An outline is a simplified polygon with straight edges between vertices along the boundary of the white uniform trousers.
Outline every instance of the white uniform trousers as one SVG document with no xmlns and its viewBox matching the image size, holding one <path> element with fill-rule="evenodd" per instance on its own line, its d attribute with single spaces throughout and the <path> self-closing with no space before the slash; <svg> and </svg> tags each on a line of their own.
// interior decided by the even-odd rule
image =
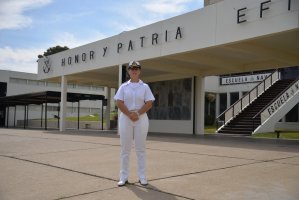
<svg viewBox="0 0 299 200">
<path fill-rule="evenodd" d="M 146 113 L 139 116 L 139 120 L 135 122 L 131 121 L 127 116 L 122 113 L 121 112 L 119 122 L 119 131 L 121 147 L 120 164 L 120 180 L 128 180 L 129 172 L 129 166 L 130 156 L 132 145 L 133 139 L 135 143 L 135 150 L 137 159 L 138 171 L 138 175 L 139 179 L 145 178 L 145 167 L 146 163 L 145 162 L 146 158 L 145 149 L 146 139 L 148 131 L 149 123 L 148 117 Z"/>
</svg>

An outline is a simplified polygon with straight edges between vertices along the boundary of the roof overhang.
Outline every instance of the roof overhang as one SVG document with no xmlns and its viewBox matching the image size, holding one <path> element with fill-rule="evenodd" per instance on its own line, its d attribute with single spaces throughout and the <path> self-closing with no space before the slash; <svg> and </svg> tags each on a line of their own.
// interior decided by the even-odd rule
<svg viewBox="0 0 299 200">
<path fill-rule="evenodd" d="M 45 103 L 59 103 L 61 98 L 61 93 L 56 91 L 45 91 L 41 92 L 31 93 L 17 95 L 2 97 L 0 97 L 0 105 L 10 106 L 25 105 L 29 105 L 34 104 L 39 105 Z M 87 94 L 79 93 L 72 93 L 68 92 L 67 95 L 67 102 L 78 102 L 82 100 L 103 100 L 106 98 L 102 95 Z"/>
<path fill-rule="evenodd" d="M 60 82 L 60 76 L 64 75 L 68 77 L 68 82 L 82 84 L 92 84 L 113 87 L 117 87 L 119 83 L 119 66 L 131 60 L 139 60 L 142 65 L 142 79 L 147 82 L 197 76 L 205 76 L 226 74 L 295 66 L 299 66 L 299 1 L 278 0 L 262 5 L 269 8 L 263 12 L 263 18 L 259 16 L 261 2 L 249 0 L 241 1 L 226 0 L 211 6 L 163 21 L 120 34 L 116 36 L 92 43 L 51 56 L 52 71 L 47 74 L 43 74 L 43 60 L 39 60 L 39 78 Z M 67 64 L 69 58 L 74 59 L 75 54 L 81 56 L 83 52 L 95 52 L 101 50 L 93 60 L 75 64 L 73 59 L 71 65 Z M 237 23 L 238 11 L 244 8 L 240 14 L 246 14 L 242 20 L 247 19 L 242 23 Z M 143 40 L 145 47 L 138 47 L 140 36 L 146 36 L 147 40 Z M 154 44 L 152 38 L 156 32 L 160 38 L 160 43 Z M 125 48 L 117 52 L 118 43 L 122 43 Z M 131 41 L 135 45 L 133 50 L 129 50 Z M 108 50 L 104 56 L 102 51 L 106 46 Z M 168 41 L 163 41 L 167 30 Z M 66 65 L 61 67 L 63 58 Z M 292 3 L 288 10 L 288 2 Z M 177 35 L 179 27 L 181 35 Z M 176 36 L 183 36 L 177 40 Z"/>
</svg>

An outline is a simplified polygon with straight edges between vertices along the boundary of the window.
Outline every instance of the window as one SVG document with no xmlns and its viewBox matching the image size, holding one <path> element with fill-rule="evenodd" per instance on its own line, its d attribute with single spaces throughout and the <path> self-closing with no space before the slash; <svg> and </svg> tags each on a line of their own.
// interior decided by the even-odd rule
<svg viewBox="0 0 299 200">
<path fill-rule="evenodd" d="M 149 85 L 155 97 L 155 102 L 154 100 L 153 108 L 149 110 L 148 114 L 150 119 L 163 120 L 191 120 L 191 114 L 192 78 L 186 78 L 186 79 L 182 79 L 167 81 L 162 81 L 151 83 Z"/>
</svg>

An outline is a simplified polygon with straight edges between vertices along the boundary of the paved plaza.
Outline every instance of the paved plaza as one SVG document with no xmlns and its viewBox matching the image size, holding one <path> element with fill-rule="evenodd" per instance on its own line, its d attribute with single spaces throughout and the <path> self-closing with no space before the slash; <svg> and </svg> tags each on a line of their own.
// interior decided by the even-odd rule
<svg viewBox="0 0 299 200">
<path fill-rule="evenodd" d="M 150 199 L 161 200 L 191 199 L 206 200 L 299 200 L 299 142 L 279 139 L 257 139 L 245 137 L 221 136 L 198 136 L 166 134 L 149 134 L 147 142 L 147 172 L 149 184 L 146 188 L 139 184 L 136 174 L 136 156 L 132 148 L 129 185 L 122 187 L 117 186 L 119 167 L 119 137 L 116 132 L 80 131 L 73 131 L 69 130 L 65 132 L 37 130 L 8 129 L 2 128 L 0 132 L 0 200 L 54 200 L 58 199 L 83 200 L 113 199 L 118 200 Z"/>
</svg>

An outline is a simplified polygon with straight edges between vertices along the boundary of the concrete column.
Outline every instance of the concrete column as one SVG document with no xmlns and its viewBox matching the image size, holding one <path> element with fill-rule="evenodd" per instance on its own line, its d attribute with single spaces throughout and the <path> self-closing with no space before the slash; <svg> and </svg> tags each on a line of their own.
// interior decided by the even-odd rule
<svg viewBox="0 0 299 200">
<path fill-rule="evenodd" d="M 215 105 L 216 103 L 215 112 L 216 118 L 219 116 L 220 112 L 220 97 L 219 93 L 216 93 L 216 100 Z"/>
<path fill-rule="evenodd" d="M 121 85 L 123 81 L 123 76 L 122 78 L 123 74 L 123 66 L 121 63 L 119 66 L 119 87 Z"/>
<path fill-rule="evenodd" d="M 230 92 L 227 92 L 227 105 L 226 109 L 230 107 L 230 103 L 231 101 L 230 96 Z"/>
<path fill-rule="evenodd" d="M 109 87 L 105 87 L 106 93 L 107 104 L 105 114 L 106 125 L 105 129 L 108 130 L 110 129 L 110 118 L 111 102 L 111 88 Z"/>
<path fill-rule="evenodd" d="M 63 75 L 62 77 L 61 75 L 61 95 L 60 114 L 60 131 L 65 131 L 66 127 L 66 119 L 65 121 L 67 110 L 67 77 Z"/>
<path fill-rule="evenodd" d="M 122 68 L 123 70 L 123 65 L 121 64 L 119 64 L 119 85 L 118 83 L 119 87 L 120 87 L 122 83 L 122 73 L 123 75 L 122 71 L 123 72 Z M 121 112 L 120 109 L 118 109 L 118 120 Z M 118 135 L 119 133 L 119 126 L 117 126 L 118 128 Z"/>
<path fill-rule="evenodd" d="M 286 116 L 284 116 L 281 120 L 281 122 L 286 122 Z"/>
<path fill-rule="evenodd" d="M 205 98 L 205 84 L 204 77 L 201 77 L 197 76 L 196 79 L 195 85 L 196 89 L 195 106 L 195 134 L 201 135 L 199 134 L 204 134 L 204 119 L 205 115 L 204 114 L 205 110 L 205 106 L 204 102 Z"/>
</svg>

